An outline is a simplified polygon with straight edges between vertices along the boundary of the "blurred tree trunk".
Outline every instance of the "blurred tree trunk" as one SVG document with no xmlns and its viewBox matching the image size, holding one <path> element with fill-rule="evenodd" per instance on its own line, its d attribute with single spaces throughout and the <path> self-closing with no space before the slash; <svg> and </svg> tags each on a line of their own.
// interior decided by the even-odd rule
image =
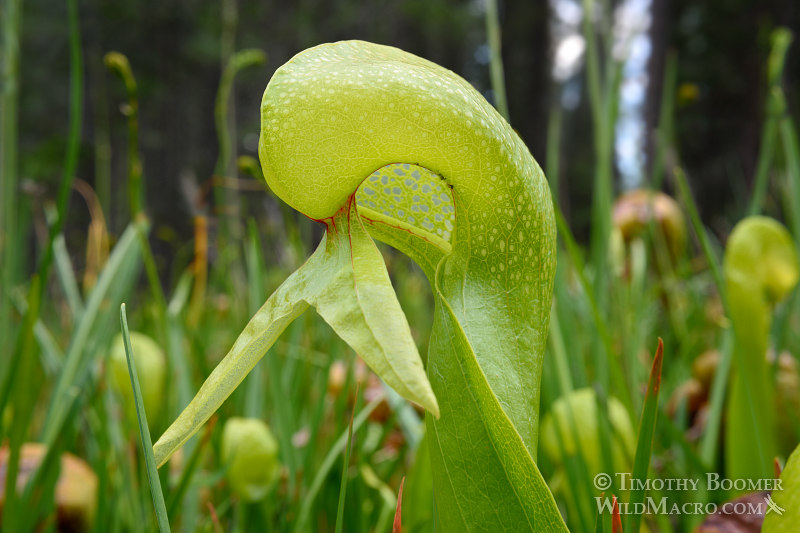
<svg viewBox="0 0 800 533">
<path fill-rule="evenodd" d="M 668 40 L 678 53 L 678 81 L 676 113 L 676 134 L 678 153 L 692 180 L 692 185 L 706 220 L 719 232 L 730 226 L 732 215 L 741 213 L 751 188 L 761 135 L 765 94 L 765 69 L 770 47 L 770 35 L 778 25 L 787 26 L 798 36 L 798 7 L 794 0 L 711 0 L 700 3 L 690 0 L 673 0 L 669 6 L 669 17 L 672 22 Z M 785 71 L 785 83 L 790 87 L 798 81 L 798 70 L 791 68 L 791 50 L 789 62 Z"/>
<path fill-rule="evenodd" d="M 526 143 L 537 161 L 543 164 L 547 140 L 548 89 L 551 85 L 550 74 L 549 9 L 547 2 L 532 2 L 528 0 L 506 0 L 499 3 L 502 34 L 502 52 L 504 64 L 506 87 L 511 124 Z"/>
<path fill-rule="evenodd" d="M 669 35 L 671 23 L 670 16 L 670 0 L 651 0 L 651 6 L 650 10 L 651 22 L 648 35 L 651 45 L 651 52 L 647 67 L 647 77 L 648 81 L 643 120 L 645 124 L 645 140 L 644 144 L 646 161 L 646 168 L 649 173 L 655 160 L 659 145 L 663 140 L 658 138 L 659 118 L 663 98 L 665 94 L 664 81 L 664 74 L 668 56 L 670 52 L 669 41 Z"/>
</svg>

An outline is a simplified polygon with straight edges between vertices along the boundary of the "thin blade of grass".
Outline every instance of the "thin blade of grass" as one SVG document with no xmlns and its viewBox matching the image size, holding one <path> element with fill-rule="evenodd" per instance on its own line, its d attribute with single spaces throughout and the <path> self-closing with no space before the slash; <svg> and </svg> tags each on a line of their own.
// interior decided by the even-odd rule
<svg viewBox="0 0 800 533">
<path fill-rule="evenodd" d="M 677 83 L 677 57 L 675 52 L 670 52 L 667 57 L 664 73 L 663 92 L 660 105 L 658 125 L 656 132 L 657 143 L 654 160 L 651 170 L 650 182 L 652 190 L 660 190 L 664 175 L 665 160 L 669 149 L 674 145 L 674 122 L 675 94 Z"/>
<path fill-rule="evenodd" d="M 761 141 L 754 182 L 755 182 L 750 204 L 747 211 L 748 215 L 756 215 L 760 213 L 768 185 L 770 171 L 773 158 L 774 148 L 777 130 L 777 120 L 771 113 L 767 120 L 763 128 Z"/>
<path fill-rule="evenodd" d="M 186 307 L 192 281 L 191 272 L 187 270 L 181 277 L 168 305 L 166 318 L 167 324 L 167 340 L 168 348 L 166 352 L 172 374 L 171 378 L 175 385 L 173 390 L 175 401 L 171 405 L 182 406 L 187 405 L 191 400 L 194 394 L 193 385 L 191 381 L 192 367 L 184 343 L 186 336 L 181 319 L 183 311 Z M 170 412 L 170 416 L 177 416 L 181 411 Z"/>
<path fill-rule="evenodd" d="M 597 417 L 597 433 L 599 441 L 599 446 L 600 456 L 605 472 L 615 472 L 614 461 L 612 455 L 612 446 L 624 446 L 624 443 L 618 439 L 613 430 L 611 425 L 608 402 L 609 402 L 609 395 L 607 391 L 595 387 L 596 394 L 595 398 Z M 618 490 L 618 485 L 616 476 L 612 476 L 611 490 Z"/>
<path fill-rule="evenodd" d="M 630 409 L 633 405 L 629 388 L 625 382 L 623 372 L 618 358 L 611 356 L 614 352 L 608 326 L 602 314 L 593 289 L 585 274 L 585 267 L 576 241 L 559 207 L 555 203 L 554 208 L 558 232 L 564 243 L 569 257 L 572 262 L 585 297 L 589 305 L 594 323 L 602 342 L 597 344 L 602 350 L 595 349 L 594 354 L 598 365 L 596 369 L 597 375 L 596 380 L 605 390 L 609 390 L 609 379 L 614 390 L 618 392 L 620 400 Z M 610 378 L 606 369 L 610 369 Z"/>
<path fill-rule="evenodd" d="M 18 512 L 23 520 L 18 529 L 9 528 L 8 531 L 42 531 L 41 525 L 42 517 L 54 516 L 56 510 L 55 501 L 56 487 L 61 469 L 62 446 L 68 432 L 65 431 L 53 445 L 47 451 L 34 476 L 28 479 L 24 492 L 18 503 Z M 70 414 L 78 415 L 74 407 Z"/>
<path fill-rule="evenodd" d="M 96 390 L 98 397 L 87 417 L 91 434 L 97 435 L 97 440 L 94 444 L 95 456 L 99 455 L 101 464 L 116 465 L 115 469 L 99 468 L 98 473 L 102 472 L 101 483 L 106 483 L 110 491 L 119 496 L 115 498 L 100 498 L 94 533 L 112 530 L 111 523 L 124 524 L 133 530 L 134 521 L 131 517 L 143 517 L 141 492 L 126 489 L 135 485 L 133 471 L 136 465 L 129 458 L 129 441 L 125 428 L 115 419 L 113 407 L 118 405 L 118 395 L 108 387 Z M 98 494 L 106 494 L 100 487 Z"/>
<path fill-rule="evenodd" d="M 149 430 L 140 387 L 134 361 L 126 315 L 125 304 L 123 303 L 120 308 L 120 319 L 130 379 L 132 385 L 141 440 L 153 502 L 160 532 L 170 532 L 170 528 L 167 515 L 166 507 L 153 453 L 152 441 Z"/>
<path fill-rule="evenodd" d="M 328 453 L 319 467 L 310 487 L 303 499 L 303 503 L 299 513 L 297 521 L 294 528 L 295 533 L 306 531 L 305 525 L 308 521 L 315 500 L 320 490 L 336 459 L 347 444 L 349 430 L 340 436 L 330 449 Z M 379 394 L 356 415 L 353 421 L 352 430 L 357 432 L 365 422 L 369 416 L 385 398 L 385 394 Z"/>
<path fill-rule="evenodd" d="M 10 296 L 11 287 L 16 284 L 18 277 L 18 263 L 23 255 L 15 244 L 18 221 L 17 197 L 18 181 L 18 147 L 20 75 L 20 61 L 22 18 L 21 0 L 12 0 L 3 3 L 2 32 L 2 71 L 3 89 L 0 93 L 0 108 L 4 109 L 0 117 L 0 288 L 0 339 L 12 339 L 15 329 L 12 323 L 12 312 Z M 0 362 L 0 372 L 5 371 L 10 364 L 9 357 L 4 357 Z"/>
<path fill-rule="evenodd" d="M 405 476 L 403 476 L 398 492 L 396 510 L 394 518 L 393 525 L 392 533 L 402 533 L 402 497 L 405 479 Z"/>
<path fill-rule="evenodd" d="M 595 526 L 595 530 L 594 528 L 595 533 L 604 533 L 605 529 L 604 520 L 604 516 L 602 512 L 598 512 L 596 515 Z M 604 498 L 604 493 L 601 493 L 600 498 Z"/>
<path fill-rule="evenodd" d="M 83 303 L 74 273 L 74 269 L 67 250 L 64 235 L 61 234 L 55 237 L 53 244 L 54 250 L 54 259 L 56 270 L 70 310 L 71 316 L 73 321 L 78 321 L 84 309 Z"/>
<path fill-rule="evenodd" d="M 499 21 L 497 0 L 486 0 L 485 10 L 486 30 L 490 51 L 490 75 L 492 88 L 494 95 L 494 104 L 501 116 L 510 122 L 504 80 L 504 71 L 501 53 L 501 30 Z"/>
<path fill-rule="evenodd" d="M 281 451 L 289 472 L 289 490 L 294 491 L 297 480 L 297 472 L 300 465 L 299 450 L 291 443 L 291 437 L 297 430 L 297 418 L 293 413 L 291 401 L 287 402 L 284 398 L 291 398 L 292 389 L 284 385 L 282 378 L 282 368 L 289 365 L 281 365 L 282 361 L 278 356 L 276 348 L 272 347 L 265 358 L 267 366 L 266 370 L 268 381 L 268 392 L 271 396 L 274 409 L 276 435 L 278 438 Z M 296 346 L 300 341 L 300 337 L 304 329 L 304 322 L 298 319 L 288 327 L 292 345 Z"/>
<path fill-rule="evenodd" d="M 309 442 L 316 442 L 328 404 L 328 394 L 319 394 L 314 409 L 310 412 L 310 416 L 308 426 L 310 431 L 309 436 Z M 302 452 L 302 456 L 299 458 L 301 467 L 305 472 L 313 471 L 313 463 L 316 457 L 315 454 L 316 447 L 312 446 L 304 446 Z M 329 365 L 324 368 L 324 372 L 320 372 L 315 382 L 316 391 L 328 391 L 330 371 Z M 331 355 L 332 359 L 336 357 L 335 343 Z"/>
<path fill-rule="evenodd" d="M 567 478 L 569 482 L 571 502 L 567 502 L 569 510 L 571 505 L 571 510 L 577 517 L 577 522 L 581 525 L 580 529 L 585 530 L 591 522 L 591 508 L 590 504 L 592 493 L 591 489 L 592 481 L 585 458 L 588 451 L 584 451 L 578 444 L 573 460 L 565 461 L 564 465 Z M 564 428 L 560 424 L 556 424 L 556 435 L 561 448 L 566 450 L 567 439 L 576 440 L 578 433 L 574 412 L 571 405 L 567 401 L 568 428 Z M 565 429 L 572 435 L 566 434 Z"/>
<path fill-rule="evenodd" d="M 790 218 L 792 222 L 792 229 L 796 242 L 800 242 L 800 207 L 800 142 L 798 142 L 797 133 L 794 123 L 790 117 L 786 116 L 781 119 L 780 126 L 780 132 L 784 154 L 786 161 L 786 168 L 788 176 L 789 204 L 791 209 Z"/>
<path fill-rule="evenodd" d="M 700 447 L 700 456 L 705 465 L 715 465 L 717 457 L 718 442 L 728 385 L 728 379 L 733 357 L 733 337 L 732 330 L 727 330 L 723 339 L 720 361 L 717 367 L 712 384 L 706 429 L 703 435 Z"/>
<path fill-rule="evenodd" d="M 565 450 L 569 449 L 567 443 L 572 442 L 575 449 L 572 455 L 567 455 L 563 463 L 568 489 L 563 491 L 568 514 L 578 530 L 589 531 L 594 508 L 589 503 L 593 501 L 592 480 L 586 461 L 587 450 L 580 443 L 578 428 L 575 417 L 575 411 L 570 401 L 565 401 L 565 415 L 555 417 L 557 423 L 554 424 L 556 440 L 560 449 Z M 545 389 L 545 394 L 551 396 L 548 400 L 551 410 L 557 398 L 567 400 L 572 388 L 566 388 L 563 379 L 556 379 L 557 386 L 555 390 Z M 550 338 L 559 330 L 553 330 L 553 323 L 551 322 Z M 551 315 L 556 316 L 555 305 Z"/>
<path fill-rule="evenodd" d="M 347 483 L 347 479 L 352 441 L 354 415 L 358 405 L 360 383 L 356 383 L 355 403 L 351 412 L 351 416 L 348 430 L 347 443 L 346 442 L 344 461 L 338 502 L 337 519 L 335 529 L 336 533 L 341 533 L 343 529 L 343 524 L 344 506 L 346 495 Z"/>
<path fill-rule="evenodd" d="M 80 48 L 80 33 L 77 0 L 67 1 L 70 61 L 70 97 L 69 130 L 63 177 L 59 188 L 56 220 L 50 231 L 48 243 L 40 260 L 36 275 L 39 282 L 32 283 L 28 298 L 29 308 L 22 325 L 20 349 L 12 353 L 11 360 L 2 367 L 5 372 L 15 367 L 17 358 L 30 357 L 34 336 L 33 332 L 42 304 L 44 293 L 53 259 L 53 239 L 63 231 L 69 195 L 78 161 L 82 102 L 82 66 Z M 18 40 L 19 33 L 12 20 L 19 22 L 19 4 L 15 2 L 8 6 L 13 19 L 8 23 L 14 34 L 12 39 Z M 4 382 L 0 391 L 0 413 L 4 412 L 6 399 L 8 398 L 7 383 L 11 382 L 14 372 L 8 372 L 9 379 Z M 16 151 L 16 130 L 16 124 L 12 124 L 10 132 L 14 137 L 12 150 Z M 12 172 L 16 172 L 16 158 L 9 167 Z M 16 92 L 11 102 L 16 114 Z M 6 42 L 18 49 L 17 44 L 11 40 Z M 15 121 L 16 117 L 12 114 L 10 120 Z M 12 60 L 19 60 L 11 53 Z M 4 132 L 6 122 L 3 118 Z"/>
<path fill-rule="evenodd" d="M 766 118 L 763 126 L 752 196 L 747 215 L 755 215 L 761 211 L 768 184 L 770 172 L 775 151 L 776 140 L 778 133 L 780 117 L 785 113 L 785 102 L 782 90 L 780 85 L 785 63 L 786 54 L 792 39 L 791 33 L 785 28 L 777 28 L 772 35 L 772 48 L 768 63 L 767 80 L 768 84 L 765 111 Z"/>
<path fill-rule="evenodd" d="M 361 462 L 359 466 L 359 472 L 362 480 L 365 486 L 377 492 L 379 496 L 380 507 L 377 519 L 374 524 L 372 531 L 381 532 L 385 532 L 389 530 L 389 526 L 392 521 L 397 511 L 397 497 L 395 493 L 378 475 L 369 464 L 365 462 Z M 366 524 L 370 520 L 365 520 L 366 516 L 362 513 L 362 523 Z M 362 528 L 367 529 L 368 525 L 363 525 Z"/>
<path fill-rule="evenodd" d="M 196 445 L 192 451 L 190 457 L 185 466 L 176 489 L 171 492 L 167 501 L 167 510 L 168 516 L 173 515 L 177 512 L 178 506 L 182 500 L 200 463 L 199 462 L 203 451 L 210 440 L 212 433 L 217 421 L 217 416 L 211 418 L 209 422 L 205 427 L 204 433 L 202 438 Z"/>
<path fill-rule="evenodd" d="M 47 326 L 39 318 L 34 326 L 34 335 L 41 351 L 40 355 L 42 368 L 49 377 L 57 375 L 62 363 L 64 355 L 53 334 Z M 28 305 L 27 301 L 23 295 L 19 294 L 14 295 L 14 304 L 19 313 L 24 316 L 28 311 Z"/>
<path fill-rule="evenodd" d="M 67 19 L 69 31 L 70 80 L 69 103 L 69 125 L 63 175 L 58 193 L 56 216 L 49 233 L 48 243 L 39 262 L 37 273 L 40 283 L 36 284 L 37 290 L 30 293 L 28 300 L 30 307 L 28 311 L 34 313 L 31 317 L 25 316 L 22 333 L 23 349 L 20 353 L 25 357 L 28 352 L 27 347 L 32 343 L 34 327 L 41 309 L 45 293 L 44 288 L 47 284 L 55 250 L 54 239 L 63 232 L 69 197 L 74 180 L 79 157 L 82 116 L 83 81 L 79 17 L 77 0 L 69 0 L 67 4 Z M 0 405 L 0 412 L 3 412 L 4 405 Z"/>
<path fill-rule="evenodd" d="M 263 261 L 262 247 L 255 220 L 251 218 L 248 222 L 247 232 L 248 236 L 244 251 L 248 285 L 248 309 L 251 316 L 256 313 L 268 295 L 264 285 L 264 280 L 266 276 L 266 267 Z M 258 418 L 262 416 L 263 400 L 267 394 L 263 385 L 265 380 L 263 374 L 265 364 L 263 360 L 258 362 L 250 374 L 246 377 L 243 385 L 244 393 L 244 414 L 249 417 Z"/>
<path fill-rule="evenodd" d="M 560 100 L 557 98 L 551 103 L 548 117 L 546 159 L 546 176 L 550 185 L 553 202 L 560 205 L 560 187 L 559 182 L 562 120 L 562 110 Z M 558 94 L 560 95 L 561 88 L 557 87 Z"/>
<path fill-rule="evenodd" d="M 30 333 L 30 339 L 19 338 L 16 348 L 21 355 L 12 366 L 12 372 L 4 382 L 8 385 L 5 389 L 8 393 L 13 416 L 7 438 L 9 452 L 4 474 L 5 510 L 0 525 L 4 531 L 15 531 L 26 518 L 21 501 L 16 489 L 21 460 L 22 447 L 27 434 L 28 423 L 34 411 L 35 397 L 28 385 L 34 377 L 33 358 L 32 325 L 26 323 L 23 330 Z M 30 288 L 32 295 L 40 290 L 41 279 L 34 275 Z M 39 313 L 39 309 L 33 309 L 25 315 L 26 321 L 32 321 Z M 40 302 L 31 299 L 34 307 Z"/>
<path fill-rule="evenodd" d="M 668 436 L 670 441 L 676 449 L 681 451 L 690 473 L 695 473 L 701 477 L 713 470 L 703 459 L 693 444 L 687 440 L 686 430 L 685 426 L 678 426 L 676 421 L 665 415 L 662 408 L 663 433 Z M 698 486 L 696 493 L 700 493 L 702 491 Z M 695 499 L 694 501 L 705 501 L 703 500 Z"/>
<path fill-rule="evenodd" d="M 47 445 L 54 440 L 66 419 L 66 415 L 73 397 L 71 390 L 80 374 L 82 374 L 91 362 L 91 353 L 86 349 L 104 303 L 120 280 L 124 267 L 138 260 L 139 250 L 137 235 L 137 226 L 147 226 L 146 221 L 141 220 L 130 225 L 126 230 L 114 248 L 86 304 L 86 308 L 80 320 L 74 328 L 69 347 L 64 357 L 62 369 L 55 387 L 43 429 L 43 440 Z M 4 405 L 0 401 L 0 409 Z"/>
<path fill-rule="evenodd" d="M 638 487 L 630 491 L 629 503 L 633 509 L 643 502 L 645 497 L 644 482 L 647 478 L 658 411 L 658 399 L 661 383 L 661 376 L 663 357 L 663 340 L 659 338 L 658 345 L 652 366 L 639 427 L 639 432 L 632 476 L 632 486 Z M 627 515 L 625 529 L 629 531 L 638 532 L 640 528 L 641 516 L 637 512 Z M 642 481 L 638 484 L 636 480 Z"/>
<path fill-rule="evenodd" d="M 382 383 L 382 386 L 387 398 L 387 402 L 395 416 L 405 438 L 406 442 L 411 450 L 416 450 L 420 443 L 424 435 L 424 425 L 420 417 L 408 401 L 403 398 L 395 391 L 390 387 Z"/>
<path fill-rule="evenodd" d="M 556 308 L 556 304 L 554 303 L 551 313 L 550 330 L 548 338 L 553 356 L 561 396 L 565 396 L 572 392 L 574 388 L 569 366 L 569 361 L 564 341 Z"/>
<path fill-rule="evenodd" d="M 675 181 L 690 217 L 690 221 L 697 236 L 711 272 L 725 311 L 725 315 L 729 317 L 728 306 L 727 291 L 719 260 L 712 249 L 708 235 L 705 228 L 702 224 L 698 210 L 687 181 L 686 175 L 681 168 L 677 167 L 674 169 Z"/>
<path fill-rule="evenodd" d="M 620 511 L 617 498 L 614 494 L 612 497 L 612 507 L 613 505 L 612 514 L 612 533 L 623 533 L 622 523 L 621 522 Z"/>
</svg>

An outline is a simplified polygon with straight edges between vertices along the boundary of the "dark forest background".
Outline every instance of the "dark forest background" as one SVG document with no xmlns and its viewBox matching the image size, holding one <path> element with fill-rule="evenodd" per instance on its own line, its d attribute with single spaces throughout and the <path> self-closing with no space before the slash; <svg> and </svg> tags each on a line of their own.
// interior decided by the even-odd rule
<svg viewBox="0 0 800 533">
<path fill-rule="evenodd" d="M 464 76 L 491 100 L 489 69 L 479 52 L 487 40 L 482 2 L 449 0 L 364 1 L 360 0 L 301 0 L 292 2 L 171 0 L 162 2 L 86 0 L 79 3 L 85 79 L 83 128 L 78 177 L 95 187 L 105 208 L 111 234 L 121 232 L 128 219 L 126 194 L 127 130 L 120 108 L 126 100 L 124 86 L 103 65 L 104 54 L 115 49 L 128 57 L 139 86 L 140 140 L 147 209 L 154 223 L 154 236 L 161 266 L 166 268 L 192 238 L 192 214 L 215 214 L 212 196 L 204 193 L 214 173 L 218 147 L 213 108 L 223 66 L 234 50 L 256 48 L 265 51 L 268 61 L 238 74 L 231 103 L 235 110 L 236 154 L 256 156 L 260 97 L 273 71 L 297 52 L 316 44 L 343 39 L 362 39 L 397 46 L 441 64 Z M 677 60 L 677 95 L 674 113 L 676 155 L 690 176 L 705 221 L 720 234 L 732 225 L 725 215 L 746 203 L 756 163 L 765 113 L 765 73 L 772 31 L 778 26 L 799 29 L 800 7 L 795 0 L 653 0 L 651 6 L 649 80 L 645 110 L 647 164 L 652 164 L 666 58 L 672 53 Z M 23 2 L 20 111 L 20 177 L 33 220 L 41 219 L 41 205 L 56 194 L 66 145 L 69 90 L 68 41 L 65 4 L 48 0 L 31 0 Z M 553 51 L 551 28 L 552 6 L 546 1 L 502 0 L 498 3 L 502 34 L 502 51 L 511 122 L 542 166 L 546 168 L 548 114 L 559 98 L 551 74 Z M 591 114 L 584 90 L 576 109 L 564 111 L 559 179 L 561 200 L 578 236 L 587 234 L 593 174 Z M 82 250 L 90 217 L 82 200 L 73 193 L 66 237 Z M 797 112 L 800 56 L 795 45 L 789 53 L 783 79 L 790 111 Z M 245 215 L 277 212 L 277 201 L 258 189 L 240 191 Z M 96 179 L 100 175 L 109 176 L 104 186 Z"/>
</svg>

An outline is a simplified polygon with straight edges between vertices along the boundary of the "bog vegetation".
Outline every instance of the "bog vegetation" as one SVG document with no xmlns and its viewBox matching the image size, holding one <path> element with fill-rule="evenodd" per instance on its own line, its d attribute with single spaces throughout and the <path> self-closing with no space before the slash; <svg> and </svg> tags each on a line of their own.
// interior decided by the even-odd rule
<svg viewBox="0 0 800 533">
<path fill-rule="evenodd" d="M 665 532 L 729 526 L 749 513 L 768 532 L 792 531 L 800 514 L 800 453 L 800 391 L 799 340 L 800 146 L 781 80 L 791 33 L 775 29 L 763 84 L 767 113 L 753 188 L 723 241 L 704 224 L 674 140 L 675 64 L 666 65 L 656 161 L 647 187 L 615 197 L 612 145 L 622 65 L 585 22 L 587 92 L 594 126 L 591 225 L 586 244 L 576 239 L 560 203 L 558 149 L 549 149 L 544 172 L 508 121 L 495 2 L 485 3 L 494 107 L 459 74 L 399 49 L 362 41 L 345 41 L 306 49 L 276 71 L 261 100 L 259 160 L 245 154 L 234 161 L 237 138 L 228 105 L 237 75 L 268 60 L 259 49 L 231 52 L 222 71 L 213 115 L 220 143 L 211 194 L 218 207 L 237 205 L 242 187 L 269 197 L 280 216 L 244 218 L 237 209 L 220 215 L 212 232 L 208 213 L 197 210 L 189 253 L 174 259 L 174 276 L 165 283 L 143 188 L 153 186 L 139 156 L 139 95 L 134 66 L 118 51 L 105 54 L 105 66 L 116 78 L 126 126 L 126 229 L 115 236 L 107 228 L 108 207 L 90 184 L 76 179 L 84 97 L 80 20 L 76 0 L 67 2 L 70 58 L 69 133 L 56 201 L 44 204 L 44 220 L 22 216 L 23 181 L 18 180 L 19 2 L 4 3 L 4 59 L 0 335 L 6 354 L 0 361 L 0 499 L 3 531 L 655 531 Z M 65 239 L 72 190 L 84 197 L 92 218 L 77 251 Z M 552 114 L 548 146 L 561 142 L 560 115 Z M 714 512 L 728 502 L 749 504 L 728 515 Z M 21 236 L 29 223 L 39 224 L 36 240 Z M 757 492 L 771 487 L 784 466 L 781 491 Z"/>
</svg>

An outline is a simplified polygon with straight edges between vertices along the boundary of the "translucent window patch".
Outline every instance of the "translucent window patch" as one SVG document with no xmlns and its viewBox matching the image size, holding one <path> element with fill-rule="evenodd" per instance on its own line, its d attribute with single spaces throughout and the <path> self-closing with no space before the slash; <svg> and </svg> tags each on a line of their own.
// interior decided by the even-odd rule
<svg viewBox="0 0 800 533">
<path fill-rule="evenodd" d="M 404 163 L 398 163 L 385 166 L 377 170 L 362 182 L 356 193 L 356 204 L 414 226 L 450 242 L 455 223 L 455 209 L 451 190 L 440 176 L 421 166 Z"/>
</svg>

